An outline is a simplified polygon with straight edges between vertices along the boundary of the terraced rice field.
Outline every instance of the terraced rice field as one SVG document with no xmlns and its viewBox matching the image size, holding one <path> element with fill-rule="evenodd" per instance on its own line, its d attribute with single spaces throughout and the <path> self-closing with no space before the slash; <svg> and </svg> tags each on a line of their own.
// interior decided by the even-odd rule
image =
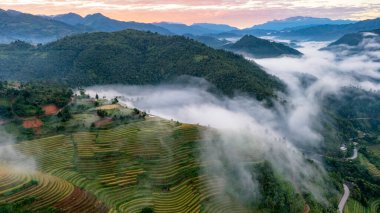
<svg viewBox="0 0 380 213">
<path fill-rule="evenodd" d="M 376 213 L 380 212 L 380 199 L 373 201 L 370 203 L 368 208 L 365 207 L 360 203 L 359 202 L 352 199 L 349 199 L 344 209 L 344 213 Z"/>
<path fill-rule="evenodd" d="M 380 171 L 375 165 L 368 161 L 369 160 L 362 155 L 359 155 L 359 159 L 362 164 L 365 165 L 371 174 L 376 177 L 380 177 Z"/>
<path fill-rule="evenodd" d="M 37 162 L 39 172 L 35 174 L 23 174 L 16 178 L 9 178 L 12 174 L 1 174 L 0 178 L 11 179 L 17 183 L 12 182 L 0 189 L 9 190 L 34 178 L 38 179 L 38 187 L 42 188 L 35 195 L 40 201 L 36 208 L 50 205 L 68 212 L 79 209 L 83 212 L 101 212 L 105 211 L 116 212 L 140 212 L 143 208 L 150 207 L 157 213 L 166 212 L 249 212 L 237 202 L 228 198 L 224 199 L 225 194 L 222 189 L 222 182 L 218 181 L 218 177 L 210 177 L 203 174 L 199 160 L 201 137 L 200 131 L 202 127 L 191 125 L 185 125 L 157 118 L 148 118 L 144 121 L 137 121 L 108 130 L 101 130 L 63 135 L 23 142 L 16 145 L 17 149 L 24 154 L 33 156 Z M 35 191 L 26 189 L 21 191 L 15 196 L 5 198 L 2 200 L 17 200 L 17 198 L 27 196 Z M 202 167 L 207 167 L 207 163 L 202 162 Z M 39 186 L 50 186 L 44 188 Z"/>
<path fill-rule="evenodd" d="M 380 145 L 374 145 L 369 147 L 369 151 L 370 151 L 375 154 L 379 157 L 380 157 Z"/>
<path fill-rule="evenodd" d="M 36 211 L 40 209 L 50 207 L 67 212 L 107 212 L 108 210 L 104 204 L 96 199 L 96 197 L 80 189 L 67 181 L 55 176 L 38 172 L 26 172 L 16 171 L 4 165 L 0 165 L 0 203 L 4 202 L 9 203 L 15 202 L 27 198 L 36 198 L 33 203 L 25 207 L 25 209 Z M 71 205 L 64 205 L 68 203 Z"/>
</svg>

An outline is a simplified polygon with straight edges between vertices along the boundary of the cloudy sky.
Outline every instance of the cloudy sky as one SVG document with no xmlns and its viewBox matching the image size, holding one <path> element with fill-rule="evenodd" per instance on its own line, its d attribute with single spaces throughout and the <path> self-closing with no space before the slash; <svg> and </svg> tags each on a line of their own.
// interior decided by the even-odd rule
<svg viewBox="0 0 380 213">
<path fill-rule="evenodd" d="M 130 20 L 142 22 L 158 22 L 163 21 L 180 22 L 189 24 L 199 22 L 226 23 L 240 28 L 247 27 L 270 20 L 283 18 L 300 15 L 304 16 L 327 17 L 335 19 L 350 19 L 361 20 L 380 16 L 380 0 L 294 0 L 290 1 L 278 0 L 159 0 L 161 1 L 153 0 L 0 0 L 0 8 L 5 9 L 13 9 L 34 14 L 46 14 L 51 15 L 70 12 L 74 12 L 84 15 L 99 12 L 116 19 L 129 21 Z"/>
</svg>

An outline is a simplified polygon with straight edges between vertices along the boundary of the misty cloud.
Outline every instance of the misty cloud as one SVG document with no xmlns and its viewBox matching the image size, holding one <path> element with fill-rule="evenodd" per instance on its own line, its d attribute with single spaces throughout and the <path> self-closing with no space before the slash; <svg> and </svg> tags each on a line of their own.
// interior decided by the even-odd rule
<svg viewBox="0 0 380 213">
<path fill-rule="evenodd" d="M 13 136 L 8 133 L 3 129 L 0 126 L 0 165 L 4 164 L 13 169 L 19 171 L 32 171 L 36 169 L 36 163 L 35 161 L 32 157 L 25 155 L 15 149 L 14 144 L 15 146 L 15 140 Z"/>
<path fill-rule="evenodd" d="M 343 87 L 352 86 L 358 86 L 367 89 L 379 88 L 376 79 L 380 78 L 379 72 L 380 64 L 362 55 L 348 57 L 342 60 L 333 53 L 318 50 L 327 43 L 304 43 L 300 49 L 305 55 L 301 58 L 280 58 L 255 60 L 270 73 L 276 75 L 288 85 L 289 95 L 279 94 L 281 99 L 287 100 L 287 104 L 276 103 L 273 109 L 265 108 L 257 101 L 247 97 L 239 96 L 233 98 L 221 97 L 208 92 L 210 85 L 203 80 L 198 79 L 186 84 L 176 84 L 153 86 L 124 86 L 120 85 L 92 87 L 86 90 L 92 95 L 98 94 L 110 98 L 121 96 L 121 101 L 131 107 L 135 107 L 145 110 L 151 114 L 188 123 L 195 123 L 216 128 L 218 135 L 211 132 L 204 132 L 204 138 L 212 143 L 204 143 L 204 151 L 201 158 L 205 162 L 212 162 L 208 171 L 211 175 L 218 176 L 225 185 L 225 191 L 233 191 L 246 199 L 256 198 L 259 196 L 257 188 L 258 184 L 253 173 L 245 166 L 243 162 L 266 160 L 291 183 L 299 190 L 310 192 L 321 202 L 325 201 L 324 187 L 328 188 L 327 176 L 317 156 L 308 156 L 303 153 L 304 150 L 317 149 L 321 147 L 323 139 L 315 129 L 321 120 L 320 103 L 324 96 L 330 94 L 338 94 Z M 241 191 L 237 191 L 229 186 L 228 181 L 231 177 L 230 170 L 233 168 L 235 181 L 240 184 Z M 313 80 L 306 86 L 302 84 L 302 76 Z M 306 158 L 314 158 L 314 164 L 307 163 Z"/>
</svg>

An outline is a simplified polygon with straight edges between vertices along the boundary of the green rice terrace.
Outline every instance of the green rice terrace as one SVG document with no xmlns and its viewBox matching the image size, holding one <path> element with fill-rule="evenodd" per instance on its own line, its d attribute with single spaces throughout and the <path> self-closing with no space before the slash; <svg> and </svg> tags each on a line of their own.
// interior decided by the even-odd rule
<svg viewBox="0 0 380 213">
<path fill-rule="evenodd" d="M 139 110 L 126 107 L 120 104 L 117 97 L 109 100 L 97 96 L 91 99 L 81 88 L 76 93 L 64 85 L 42 82 L 1 82 L 0 87 L 0 133 L 5 132 L 13 137 L 10 144 L 1 144 L 2 148 L 9 146 L 24 157 L 16 164 L 11 160 L 0 161 L 0 212 L 168 212 L 335 212 L 340 195 L 331 195 L 328 205 L 319 204 L 310 194 L 301 191 L 282 178 L 257 152 L 246 156 L 244 163 L 255 175 L 259 185 L 257 189 L 261 197 L 242 199 L 233 191 L 243 191 L 238 184 L 234 184 L 235 164 L 225 167 L 231 175 L 226 179 L 211 171 L 217 163 L 203 158 L 204 149 L 211 146 L 203 144 L 218 142 L 218 133 L 211 128 L 198 125 L 186 124 L 153 116 Z M 341 158 L 331 159 L 328 163 L 336 171 L 344 175 L 354 182 L 360 183 L 362 176 L 372 181 L 379 177 L 378 163 L 379 145 L 373 145 L 366 148 L 360 147 L 360 153 L 357 159 L 350 161 Z M 343 212 L 378 212 L 380 200 L 376 198 L 375 185 L 358 185 L 346 205 Z M 360 169 L 360 179 L 347 173 L 354 169 Z M 216 136 L 211 142 L 203 137 L 206 132 Z M 337 179 L 337 190 L 340 190 L 342 177 L 333 177 Z M 364 190 L 368 191 L 367 196 L 357 196 Z M 33 165 L 26 164 L 32 160 Z"/>
<path fill-rule="evenodd" d="M 204 127 L 197 125 L 184 124 L 148 115 L 136 109 L 129 109 L 119 104 L 117 98 L 110 100 L 88 97 L 82 89 L 76 95 L 60 87 L 43 84 L 8 82 L 2 84 L 2 95 L 1 105 L 2 113 L 1 128 L 16 136 L 17 143 L 11 145 L 21 154 L 33 158 L 36 168 L 18 168 L 6 162 L 0 162 L 0 212 L 252 212 L 252 208 L 224 192 L 220 178 L 208 175 L 204 172 L 210 162 L 201 162 L 200 152 Z M 269 167 L 266 167 L 268 177 L 263 176 L 262 181 L 271 181 L 273 190 L 283 182 L 277 181 Z M 286 197 L 283 206 L 292 199 L 300 198 L 285 190 L 279 189 L 280 195 Z M 277 208 L 277 204 L 269 206 L 264 204 L 260 207 L 264 212 Z M 305 202 L 301 199 L 293 209 L 303 210 Z M 38 94 L 33 92 L 33 88 L 39 91 L 46 91 Z M 67 97 L 57 101 L 57 96 Z"/>
</svg>

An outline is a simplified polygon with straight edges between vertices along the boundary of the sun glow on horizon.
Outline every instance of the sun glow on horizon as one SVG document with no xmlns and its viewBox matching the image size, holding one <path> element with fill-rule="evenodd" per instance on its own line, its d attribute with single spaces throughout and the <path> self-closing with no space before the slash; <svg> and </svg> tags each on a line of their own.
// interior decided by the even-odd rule
<svg viewBox="0 0 380 213">
<path fill-rule="evenodd" d="M 315 1 L 311 0 L 297 0 L 289 2 L 285 2 L 280 0 L 244 0 L 240 1 L 206 0 L 202 1 L 168 0 L 157 1 L 147 0 L 75 0 L 71 1 L 63 0 L 2 0 L 0 3 L 0 8 L 5 9 L 11 9 L 34 14 L 54 15 L 71 12 L 77 13 L 83 16 L 85 15 L 99 12 L 112 18 L 125 21 L 152 22 L 160 22 L 164 21 L 177 22 L 188 24 L 204 22 L 227 24 L 241 28 L 248 27 L 275 19 L 281 19 L 293 16 L 303 16 L 326 17 L 334 19 L 346 19 L 361 20 L 380 16 L 380 0 L 370 2 L 362 0 L 338 0 L 334 1 L 324 0 Z"/>
</svg>

